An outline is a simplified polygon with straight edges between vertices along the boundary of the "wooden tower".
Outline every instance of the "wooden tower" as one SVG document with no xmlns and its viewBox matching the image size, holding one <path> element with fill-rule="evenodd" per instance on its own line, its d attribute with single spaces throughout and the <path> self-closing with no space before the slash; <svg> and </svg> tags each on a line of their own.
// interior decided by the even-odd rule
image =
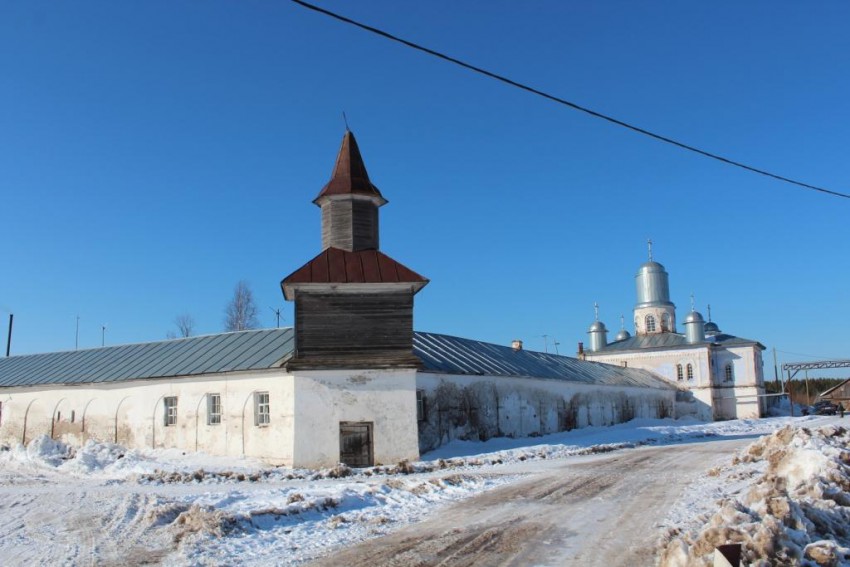
<svg viewBox="0 0 850 567">
<path fill-rule="evenodd" d="M 286 300 L 295 301 L 295 354 L 286 367 L 290 369 L 401 368 L 417 367 L 420 361 L 413 355 L 413 296 L 427 284 L 428 280 L 379 251 L 379 234 L 378 209 L 387 202 L 369 178 L 354 135 L 346 130 L 330 181 L 323 188 L 314 202 L 322 211 L 322 253 L 281 281 L 281 286 Z"/>
</svg>

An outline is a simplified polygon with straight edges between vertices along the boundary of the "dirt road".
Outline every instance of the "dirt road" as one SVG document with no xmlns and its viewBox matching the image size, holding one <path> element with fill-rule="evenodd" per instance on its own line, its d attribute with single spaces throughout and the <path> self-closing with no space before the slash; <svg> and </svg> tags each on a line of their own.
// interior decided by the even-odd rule
<svg viewBox="0 0 850 567">
<path fill-rule="evenodd" d="M 545 465 L 527 479 L 464 501 L 443 510 L 427 521 L 409 526 L 390 535 L 365 542 L 311 564 L 315 566 L 411 567 L 416 566 L 560 566 L 564 565 L 647 566 L 656 564 L 654 546 L 658 533 L 657 525 L 685 487 L 752 439 L 740 439 L 638 449 Z"/>
</svg>

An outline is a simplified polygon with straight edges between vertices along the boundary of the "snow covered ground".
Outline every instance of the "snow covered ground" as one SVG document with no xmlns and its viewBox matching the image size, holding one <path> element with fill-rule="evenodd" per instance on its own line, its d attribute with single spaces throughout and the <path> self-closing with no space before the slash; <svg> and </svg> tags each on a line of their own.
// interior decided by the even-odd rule
<svg viewBox="0 0 850 567">
<path fill-rule="evenodd" d="M 748 437 L 770 434 L 790 424 L 795 428 L 824 422 L 823 417 L 783 418 L 708 423 L 680 420 L 638 420 L 610 427 L 593 427 L 536 438 L 498 438 L 483 442 L 455 441 L 423 456 L 423 461 L 352 471 L 345 467 L 316 471 L 269 467 L 257 461 L 189 454 L 171 450 L 132 451 L 107 443 L 90 443 L 77 451 L 43 436 L 26 447 L 17 446 L 0 452 L 0 554 L 6 565 L 61 564 L 275 565 L 297 565 L 359 541 L 382 535 L 431 515 L 442 506 L 512 482 L 534 471 L 530 464 L 646 445 Z M 708 512 L 699 506 L 716 494 L 704 491 L 681 501 L 672 521 L 684 527 L 686 518 L 701 517 Z"/>
<path fill-rule="evenodd" d="M 704 481 L 690 487 L 670 512 L 661 541 L 660 563 L 663 567 L 712 566 L 715 546 L 731 543 L 742 543 L 744 564 L 756 566 L 787 565 L 850 565 L 850 434 L 845 420 L 838 418 L 820 418 L 809 422 L 797 422 L 758 439 L 735 455 L 728 463 L 711 469 Z"/>
</svg>

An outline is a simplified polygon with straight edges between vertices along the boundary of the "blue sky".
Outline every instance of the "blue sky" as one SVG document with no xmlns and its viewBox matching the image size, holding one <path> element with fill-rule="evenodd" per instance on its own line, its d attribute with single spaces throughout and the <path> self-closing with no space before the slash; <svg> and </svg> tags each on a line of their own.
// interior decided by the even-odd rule
<svg viewBox="0 0 850 567">
<path fill-rule="evenodd" d="M 328 179 L 344 128 L 341 113 L 346 111 L 373 181 L 391 202 L 382 209 L 382 250 L 433 281 L 417 296 L 416 328 L 507 344 L 516 337 L 542 350 L 544 333 L 557 339 L 561 353 L 572 353 L 593 319 L 593 302 L 599 302 L 601 319 L 615 332 L 635 303 L 634 276 L 652 237 L 656 259 L 666 266 L 681 321 L 693 295 L 702 313 L 709 302 L 720 329 L 780 349 L 780 362 L 815 356 L 848 358 L 849 201 L 806 191 L 698 157 L 478 76 L 280 0 L 235 2 L 9 2 L 0 4 L 0 215 L 4 245 L 0 263 L 0 310 L 15 313 L 14 353 L 73 349 L 76 315 L 80 316 L 80 347 L 99 346 L 104 323 L 108 345 L 162 339 L 182 312 L 195 317 L 197 334 L 221 331 L 225 306 L 238 280 L 251 282 L 264 326 L 274 326 L 273 309 L 284 308 L 285 324 L 293 321 L 278 282 L 320 251 L 319 210 L 310 202 Z M 359 2 L 321 1 L 321 5 L 624 120 L 764 169 L 850 193 L 850 59 L 850 4 L 775 2 Z"/>
</svg>

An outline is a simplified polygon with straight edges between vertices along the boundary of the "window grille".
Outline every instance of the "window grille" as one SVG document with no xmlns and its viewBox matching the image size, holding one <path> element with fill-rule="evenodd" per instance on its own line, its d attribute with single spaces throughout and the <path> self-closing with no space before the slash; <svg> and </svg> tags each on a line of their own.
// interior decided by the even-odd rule
<svg viewBox="0 0 850 567">
<path fill-rule="evenodd" d="M 267 426 L 270 422 L 270 413 L 269 392 L 257 392 L 254 397 L 255 405 L 255 426 Z"/>
<path fill-rule="evenodd" d="M 177 397 L 175 396 L 164 397 L 164 426 L 172 426 L 176 425 L 177 419 Z"/>
<path fill-rule="evenodd" d="M 417 417 L 418 421 L 425 421 L 426 419 L 425 394 L 424 390 L 420 390 L 416 390 L 417 413 Z"/>
<path fill-rule="evenodd" d="M 656 322 L 654 316 L 650 315 L 646 315 L 646 330 L 648 333 L 655 332 L 656 330 Z"/>
<path fill-rule="evenodd" d="M 691 382 L 694 378 L 693 366 L 691 364 L 687 364 L 687 369 L 686 367 L 687 373 L 687 379 Z"/>
<path fill-rule="evenodd" d="M 681 382 L 684 379 L 683 368 L 681 364 L 677 364 L 676 368 L 677 376 L 677 381 Z"/>
<path fill-rule="evenodd" d="M 726 365 L 725 370 L 725 381 L 729 382 L 733 381 L 734 377 L 734 374 L 733 365 L 730 363 Z"/>
<path fill-rule="evenodd" d="M 211 393 L 207 395 L 207 425 L 217 425 L 221 423 L 221 415 L 222 411 L 220 394 L 216 393 Z"/>
</svg>

